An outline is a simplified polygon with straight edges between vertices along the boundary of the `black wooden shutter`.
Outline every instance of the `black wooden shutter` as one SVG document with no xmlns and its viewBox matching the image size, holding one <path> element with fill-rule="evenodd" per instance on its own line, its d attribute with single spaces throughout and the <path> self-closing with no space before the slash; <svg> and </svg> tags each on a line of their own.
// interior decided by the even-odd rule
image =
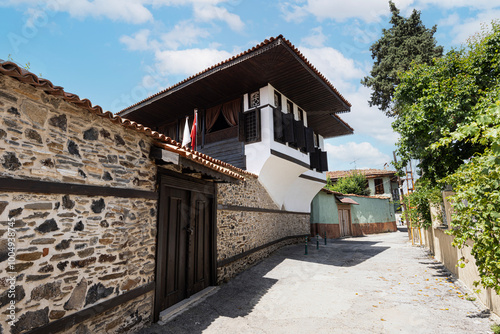
<svg viewBox="0 0 500 334">
<path fill-rule="evenodd" d="M 238 115 L 238 139 L 240 142 L 244 142 L 245 140 L 245 115 L 242 113 L 244 112 L 239 112 Z"/>
<path fill-rule="evenodd" d="M 274 136 L 274 140 L 278 142 L 283 142 L 283 113 L 281 112 L 281 108 L 277 108 L 273 109 L 273 116 Z"/>
<path fill-rule="evenodd" d="M 314 133 L 312 128 L 305 127 L 305 143 L 306 151 L 309 153 L 311 153 L 315 151 L 314 142 Z"/>
<path fill-rule="evenodd" d="M 297 147 L 300 149 L 306 149 L 305 128 L 302 122 L 303 121 L 298 120 L 300 121 L 294 121 L 294 132 L 295 134 Z"/>
<path fill-rule="evenodd" d="M 296 143 L 295 139 L 294 128 L 294 118 L 293 114 L 289 113 L 283 115 L 283 122 L 284 138 L 286 142 L 294 144 Z"/>
<path fill-rule="evenodd" d="M 319 171 L 320 167 L 320 150 L 316 148 L 314 151 L 310 153 L 310 163 L 311 169 L 316 168 L 317 171 Z"/>
<path fill-rule="evenodd" d="M 328 171 L 328 165 L 327 156 L 327 152 L 324 152 L 320 151 L 320 170 L 321 172 Z"/>
</svg>

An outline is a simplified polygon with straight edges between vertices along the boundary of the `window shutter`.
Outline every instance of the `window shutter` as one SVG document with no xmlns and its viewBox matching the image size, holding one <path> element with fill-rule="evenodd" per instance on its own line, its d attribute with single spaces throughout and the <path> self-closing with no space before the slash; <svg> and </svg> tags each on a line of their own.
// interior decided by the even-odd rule
<svg viewBox="0 0 500 334">
<path fill-rule="evenodd" d="M 276 108 L 274 109 L 273 110 L 273 119 L 274 133 L 274 137 L 275 141 L 279 142 L 283 142 L 283 113 L 281 112 L 281 108 Z"/>
<path fill-rule="evenodd" d="M 296 142 L 294 131 L 294 118 L 293 114 L 289 113 L 283 115 L 283 122 L 284 138 L 286 142 L 290 143 L 295 144 Z"/>
<path fill-rule="evenodd" d="M 311 169 L 316 168 L 317 171 L 320 171 L 320 149 L 314 149 L 314 151 L 310 153 L 310 165 Z"/>
<path fill-rule="evenodd" d="M 324 152 L 320 151 L 320 170 L 321 172 L 328 171 L 328 165 L 327 156 L 327 152 Z"/>
<path fill-rule="evenodd" d="M 314 133 L 312 128 L 305 127 L 305 143 L 306 151 L 309 153 L 311 153 L 315 151 L 314 142 Z"/>
<path fill-rule="evenodd" d="M 295 133 L 297 147 L 300 149 L 306 149 L 305 128 L 302 122 L 303 121 L 298 120 L 300 121 L 294 121 L 294 135 Z"/>
<path fill-rule="evenodd" d="M 238 139 L 240 142 L 244 142 L 245 140 L 245 115 L 242 113 L 244 112 L 239 112 L 238 115 Z"/>
</svg>

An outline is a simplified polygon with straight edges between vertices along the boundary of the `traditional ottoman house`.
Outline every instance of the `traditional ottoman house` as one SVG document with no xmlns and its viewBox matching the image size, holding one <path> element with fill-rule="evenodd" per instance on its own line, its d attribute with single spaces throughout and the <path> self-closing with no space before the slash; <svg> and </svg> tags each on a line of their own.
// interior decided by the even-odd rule
<svg viewBox="0 0 500 334">
<path fill-rule="evenodd" d="M 326 173 L 328 178 L 330 178 L 334 184 L 339 178 L 347 176 L 354 172 L 364 174 L 368 182 L 368 187 L 370 190 L 370 196 L 389 197 L 393 201 L 399 201 L 399 192 L 398 181 L 396 171 L 381 169 L 357 169 L 359 170 L 335 171 L 330 171 Z"/>
<path fill-rule="evenodd" d="M 182 140 L 186 116 L 193 120 L 193 111 L 197 109 L 197 150 L 257 175 L 259 183 L 263 186 L 277 209 L 294 212 L 309 213 L 311 200 L 325 184 L 328 167 L 326 153 L 324 149 L 324 139 L 353 133 L 353 129 L 340 118 L 337 114 L 350 111 L 350 104 L 325 77 L 320 74 L 291 43 L 280 35 L 264 42 L 249 50 L 213 66 L 122 111 L 118 114 L 150 127 L 178 141 Z"/>
<path fill-rule="evenodd" d="M 238 182 L 254 175 L 220 161 L 182 147 L 173 140 L 140 124 L 113 115 L 50 82 L 20 68 L 15 63 L 0 61 L 0 313 L 0 333 L 124 333 L 133 332 L 151 322 L 164 307 L 164 302 L 175 302 L 218 282 L 215 215 L 217 209 L 215 182 Z M 175 225 L 168 225 L 169 231 L 186 236 L 166 243 L 166 223 L 171 217 L 178 217 Z M 172 257 L 187 260 L 177 266 L 172 266 Z M 165 280 L 172 270 L 177 270 L 173 280 Z M 190 270 L 179 271 L 177 267 L 186 268 L 189 260 Z"/>
<path fill-rule="evenodd" d="M 303 240 L 310 232 L 310 216 L 311 200 L 326 185 L 327 157 L 324 148 L 324 139 L 353 133 L 353 129 L 340 118 L 337 114 L 350 111 L 350 104 L 325 77 L 320 74 L 291 43 L 281 36 L 265 41 L 253 48 L 209 68 L 187 79 L 121 111 L 119 115 L 145 125 L 181 143 L 186 135 L 186 117 L 190 130 L 196 113 L 196 150 L 233 165 L 252 174 L 239 184 L 217 184 L 217 273 L 219 281 L 226 280 L 281 246 Z"/>
<path fill-rule="evenodd" d="M 0 320 L 1 332 L 24 333 L 130 333 L 160 318 L 161 312 L 213 285 L 226 281 L 279 247 L 300 241 L 310 234 L 310 201 L 325 184 L 327 165 L 323 139 L 353 132 L 336 114 L 350 110 L 350 105 L 289 41 L 279 36 L 200 73 L 123 111 L 116 116 L 9 62 L 0 61 L 0 231 L 0 275 L 0 312 L 16 319 L 14 328 L 4 319 Z M 198 109 L 197 152 L 180 145 L 187 115 L 192 118 L 194 109 Z"/>
</svg>

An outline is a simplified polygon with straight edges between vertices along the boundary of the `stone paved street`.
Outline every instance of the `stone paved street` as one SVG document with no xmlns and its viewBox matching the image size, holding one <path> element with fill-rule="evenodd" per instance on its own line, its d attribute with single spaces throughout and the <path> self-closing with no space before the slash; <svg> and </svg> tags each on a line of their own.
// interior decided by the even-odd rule
<svg viewBox="0 0 500 334">
<path fill-rule="evenodd" d="M 314 242 L 309 248 L 309 255 L 304 255 L 304 244 L 285 247 L 221 287 L 213 294 L 164 325 L 155 324 L 141 333 L 322 333 L 490 333 L 491 323 L 499 321 L 495 315 L 483 317 L 483 306 L 476 301 L 467 300 L 464 289 L 450 277 L 447 271 L 421 248 L 410 246 L 406 232 L 399 232 L 329 241 L 327 246 L 321 243 L 318 251 Z"/>
</svg>

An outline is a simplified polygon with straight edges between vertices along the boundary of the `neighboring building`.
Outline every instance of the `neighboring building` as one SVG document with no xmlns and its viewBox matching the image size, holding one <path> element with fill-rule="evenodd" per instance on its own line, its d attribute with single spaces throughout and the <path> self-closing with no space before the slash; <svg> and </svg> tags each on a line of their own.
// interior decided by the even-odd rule
<svg viewBox="0 0 500 334">
<path fill-rule="evenodd" d="M 0 239 L 0 264 L 14 264 L 0 281 L 0 312 L 8 316 L 13 300 L 15 308 L 16 327 L 10 328 L 5 317 L 0 322 L 0 332 L 29 333 L 131 333 L 159 318 L 160 312 L 205 288 L 226 281 L 281 246 L 303 240 L 310 232 L 310 202 L 326 182 L 326 155 L 323 139 L 351 133 L 352 129 L 335 114 L 349 110 L 350 105 L 320 73 L 284 37 L 278 36 L 192 77 L 122 112 L 136 120 L 131 121 L 107 112 L 10 62 L 0 61 L 0 215 L 4 236 L 9 226 L 15 229 L 15 260 L 11 261 L 7 239 Z M 196 107 L 199 111 L 198 149 L 226 162 L 178 145 L 185 119 Z M 16 290 L 14 300 L 10 296 L 10 289 Z"/>
<path fill-rule="evenodd" d="M 337 171 L 330 171 L 326 173 L 328 178 L 330 178 L 334 184 L 339 178 L 347 176 L 354 172 L 359 172 L 366 176 L 368 183 L 368 187 L 370 190 L 370 196 L 375 196 L 390 197 L 391 201 L 399 201 L 400 196 L 399 195 L 398 181 L 396 171 L 375 169 L 357 169 L 359 170 Z"/>
<path fill-rule="evenodd" d="M 311 235 L 319 234 L 323 238 L 326 232 L 327 238 L 336 238 L 348 236 L 360 236 L 368 234 L 387 232 L 393 232 L 397 231 L 395 212 L 389 197 L 379 196 L 370 196 L 348 195 L 324 189 L 316 195 L 311 204 Z"/>
<path fill-rule="evenodd" d="M 232 58 L 222 62 L 142 101 L 121 111 L 120 115 L 146 125 L 181 142 L 186 117 L 192 118 L 194 110 L 198 110 L 197 150 L 258 175 L 258 180 L 268 192 L 277 208 L 295 212 L 309 212 L 311 200 L 325 184 L 328 167 L 324 139 L 353 133 L 353 129 L 339 118 L 337 114 L 350 111 L 350 104 L 304 57 L 287 39 L 278 36 Z"/>
</svg>

